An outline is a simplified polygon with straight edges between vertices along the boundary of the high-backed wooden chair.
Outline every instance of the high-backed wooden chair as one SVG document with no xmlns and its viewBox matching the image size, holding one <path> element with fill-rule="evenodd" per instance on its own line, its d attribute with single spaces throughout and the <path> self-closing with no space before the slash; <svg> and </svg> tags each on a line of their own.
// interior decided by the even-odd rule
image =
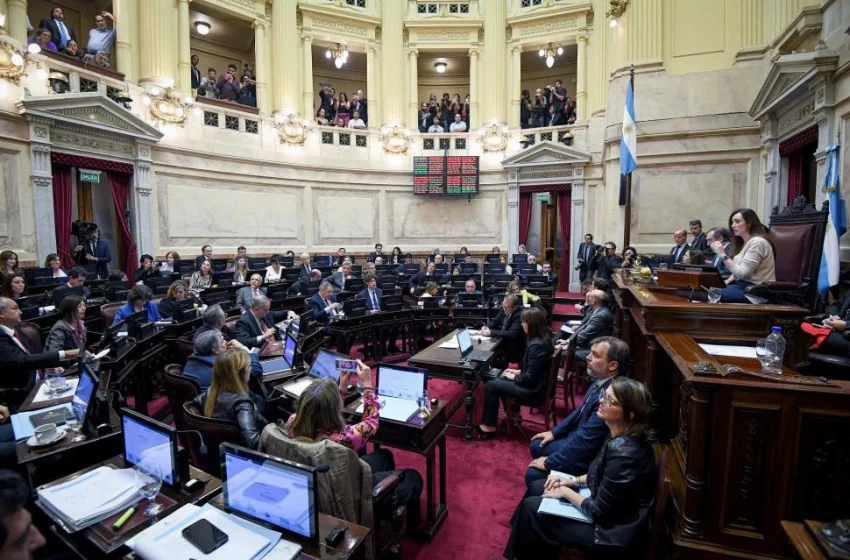
<svg viewBox="0 0 850 560">
<path fill-rule="evenodd" d="M 241 433 L 236 422 L 205 417 L 202 411 L 194 401 L 183 402 L 183 416 L 185 428 L 189 430 L 197 430 L 203 437 L 203 442 L 206 448 L 206 453 L 202 453 L 200 437 L 191 432 L 183 434 L 193 464 L 198 468 L 217 477 L 221 477 L 221 470 L 218 450 L 220 445 L 227 442 L 241 445 Z"/>
<path fill-rule="evenodd" d="M 27 347 L 31 349 L 34 353 L 40 353 L 44 352 L 44 342 L 42 338 L 41 331 L 37 324 L 28 322 L 21 322 L 18 326 L 18 330 L 27 340 Z"/>
<path fill-rule="evenodd" d="M 173 420 L 178 430 L 182 430 L 186 429 L 184 420 L 183 407 L 183 403 L 193 400 L 201 393 L 201 389 L 197 382 L 182 375 L 182 366 L 175 364 L 170 364 L 165 367 L 165 371 L 163 379 L 163 386 L 167 396 Z"/>
<path fill-rule="evenodd" d="M 104 330 L 113 324 L 113 322 L 119 308 L 127 302 L 111 302 L 100 306 L 100 315 Z"/>
</svg>

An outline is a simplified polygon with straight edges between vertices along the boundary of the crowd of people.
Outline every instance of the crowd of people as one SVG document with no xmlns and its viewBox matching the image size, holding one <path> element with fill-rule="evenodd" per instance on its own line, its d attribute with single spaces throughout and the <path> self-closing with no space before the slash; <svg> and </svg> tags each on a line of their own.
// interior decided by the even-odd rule
<svg viewBox="0 0 850 560">
<path fill-rule="evenodd" d="M 462 99 L 459 93 L 452 95 L 446 92 L 442 94 L 442 98 L 438 100 L 435 94 L 431 94 L 429 100 L 421 103 L 418 115 L 418 127 L 420 133 L 468 132 L 470 124 L 470 95 L 468 94 Z"/>
<path fill-rule="evenodd" d="M 246 63 L 240 77 L 236 63 L 229 63 L 226 70 L 220 77 L 215 67 L 208 67 L 206 77 L 202 75 L 201 71 L 198 67 L 199 61 L 199 55 L 192 55 L 190 59 L 191 65 L 191 86 L 198 96 L 210 99 L 218 99 L 243 105 L 257 107 L 256 78 L 251 66 Z"/>
<path fill-rule="evenodd" d="M 315 116 L 318 125 L 354 129 L 366 129 L 368 125 L 368 102 L 362 89 L 358 89 L 353 92 L 350 99 L 346 92 L 340 92 L 338 98 L 334 87 L 327 85 L 319 90 L 320 104 Z"/>
<path fill-rule="evenodd" d="M 576 101 L 567 95 L 567 90 L 562 84 L 561 79 L 556 79 L 554 85 L 547 85 L 543 88 L 537 88 L 532 96 L 528 89 L 521 92 L 520 111 L 520 120 L 521 128 L 536 128 L 574 124 L 576 119 Z"/>
<path fill-rule="evenodd" d="M 116 39 L 116 17 L 108 11 L 102 11 L 94 17 L 95 28 L 90 29 L 85 48 L 81 47 L 77 39 L 75 30 L 66 23 L 63 9 L 57 6 L 52 9 L 49 17 L 41 20 L 37 28 L 32 29 L 28 44 L 37 44 L 42 50 L 58 52 L 104 68 L 109 68 L 112 47 Z"/>
</svg>

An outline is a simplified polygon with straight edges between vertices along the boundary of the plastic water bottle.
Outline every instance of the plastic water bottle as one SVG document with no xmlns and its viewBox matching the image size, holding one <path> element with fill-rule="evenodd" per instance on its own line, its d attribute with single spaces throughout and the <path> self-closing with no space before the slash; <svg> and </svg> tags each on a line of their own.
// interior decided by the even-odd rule
<svg viewBox="0 0 850 560">
<path fill-rule="evenodd" d="M 770 373 L 778 374 L 782 375 L 782 366 L 784 357 L 786 342 L 782 334 L 782 328 L 778 326 L 774 326 L 771 333 L 767 338 L 767 350 L 770 354 L 772 358 L 767 369 Z"/>
</svg>

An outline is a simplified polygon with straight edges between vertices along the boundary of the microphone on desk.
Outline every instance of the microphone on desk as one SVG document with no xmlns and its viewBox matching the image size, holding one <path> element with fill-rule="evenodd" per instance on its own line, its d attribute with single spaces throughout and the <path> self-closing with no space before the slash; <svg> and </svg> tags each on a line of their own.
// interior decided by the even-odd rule
<svg viewBox="0 0 850 560">
<path fill-rule="evenodd" d="M 176 430 L 177 433 L 192 433 L 196 434 L 199 438 L 200 442 L 199 451 L 201 455 L 207 455 L 208 450 L 203 438 L 202 434 L 197 430 Z"/>
<path fill-rule="evenodd" d="M 695 289 L 691 284 L 687 284 L 691 291 L 688 297 L 688 302 L 693 302 L 692 297 L 695 291 Z"/>
</svg>

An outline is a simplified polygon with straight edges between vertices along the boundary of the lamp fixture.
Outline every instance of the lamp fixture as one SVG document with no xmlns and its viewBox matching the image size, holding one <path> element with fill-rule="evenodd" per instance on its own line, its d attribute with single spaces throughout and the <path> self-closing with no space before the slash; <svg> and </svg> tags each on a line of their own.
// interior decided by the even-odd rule
<svg viewBox="0 0 850 560">
<path fill-rule="evenodd" d="M 347 47 L 344 43 L 338 43 L 335 47 L 326 49 L 326 58 L 333 59 L 335 67 L 339 69 L 347 62 L 349 53 Z"/>
<path fill-rule="evenodd" d="M 549 43 L 546 48 L 542 48 L 537 52 L 541 58 L 545 57 L 545 61 L 548 68 L 552 68 L 554 64 L 555 60 L 555 56 L 563 56 L 564 50 L 562 46 L 553 47 L 552 43 Z"/>
<path fill-rule="evenodd" d="M 625 12 L 630 0 L 609 0 L 609 10 L 604 14 L 612 19 L 609 24 L 611 28 L 615 28 L 618 25 L 617 18 L 621 17 Z"/>
<path fill-rule="evenodd" d="M 447 67 L 447 63 L 443 61 L 439 61 L 434 64 L 436 72 L 440 74 L 442 74 L 446 72 Z"/>
<path fill-rule="evenodd" d="M 200 35 L 204 36 L 208 35 L 211 29 L 211 25 L 207 22 L 203 21 L 196 21 L 194 25 L 196 32 Z"/>
<path fill-rule="evenodd" d="M 190 110 L 194 104 L 193 99 L 189 96 L 184 97 L 172 86 L 161 88 L 155 86 L 142 96 L 142 103 L 147 106 L 152 117 L 157 120 L 170 124 L 183 125 L 187 120 Z"/>
<path fill-rule="evenodd" d="M 6 36 L 5 26 L 6 14 L 0 14 L 0 78 L 5 79 L 17 85 L 21 77 L 25 75 L 26 64 L 30 55 L 40 53 L 41 49 L 38 44 L 33 43 L 29 45 L 23 50 L 14 42 Z M 47 73 L 39 62 L 37 65 L 38 79 L 47 79 Z"/>
</svg>

